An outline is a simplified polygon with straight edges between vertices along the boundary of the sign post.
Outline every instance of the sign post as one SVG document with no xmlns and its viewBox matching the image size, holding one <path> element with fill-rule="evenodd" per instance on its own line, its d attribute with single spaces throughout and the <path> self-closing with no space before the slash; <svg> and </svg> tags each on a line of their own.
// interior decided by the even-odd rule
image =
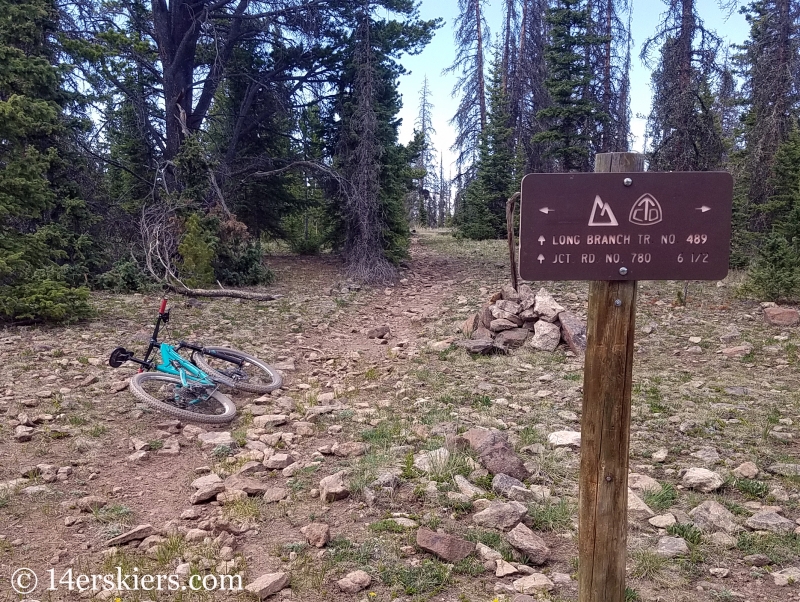
<svg viewBox="0 0 800 602">
<path fill-rule="evenodd" d="M 635 153 L 605 153 L 596 155 L 595 174 L 528 174 L 522 181 L 520 208 L 520 276 L 527 280 L 590 280 L 581 433 L 579 532 L 579 602 L 624 602 L 625 596 L 629 443 L 637 280 L 717 280 L 727 276 L 731 233 L 732 177 L 724 172 L 690 172 L 646 173 L 643 156 Z"/>
<path fill-rule="evenodd" d="M 584 372 L 584 395 L 581 424 L 581 457 L 579 491 L 579 602 L 623 602 L 625 598 L 625 574 L 627 554 L 627 501 L 632 378 L 637 281 L 594 281 L 590 282 L 587 327 L 587 344 Z M 610 153 L 596 155 L 595 172 L 641 172 L 644 167 L 644 156 L 633 153 Z"/>
</svg>

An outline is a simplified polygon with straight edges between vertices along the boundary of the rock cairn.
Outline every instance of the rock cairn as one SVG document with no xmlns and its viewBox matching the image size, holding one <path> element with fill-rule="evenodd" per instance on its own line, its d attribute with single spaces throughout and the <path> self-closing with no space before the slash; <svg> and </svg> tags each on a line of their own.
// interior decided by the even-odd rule
<svg viewBox="0 0 800 602">
<path fill-rule="evenodd" d="M 516 291 L 509 285 L 505 286 L 482 306 L 480 310 L 465 320 L 461 326 L 461 331 L 466 338 L 456 343 L 472 353 L 485 354 L 495 351 L 505 353 L 526 345 L 538 350 L 553 352 L 563 340 L 577 357 L 583 356 L 586 348 L 586 326 L 580 318 L 560 305 L 546 289 L 542 288 L 536 293 L 527 285 L 522 284 Z"/>
</svg>

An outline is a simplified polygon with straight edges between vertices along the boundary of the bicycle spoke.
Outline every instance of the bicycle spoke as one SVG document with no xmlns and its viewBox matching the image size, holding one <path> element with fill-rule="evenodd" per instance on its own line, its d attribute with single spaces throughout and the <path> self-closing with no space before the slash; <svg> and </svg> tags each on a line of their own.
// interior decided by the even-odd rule
<svg viewBox="0 0 800 602">
<path fill-rule="evenodd" d="M 179 409 L 199 414 L 210 415 L 218 415 L 224 413 L 225 409 L 212 395 L 218 389 L 214 387 L 182 387 L 171 384 L 164 384 L 157 382 L 147 383 L 143 388 L 146 392 L 154 398 L 163 403 L 168 404 Z"/>
</svg>

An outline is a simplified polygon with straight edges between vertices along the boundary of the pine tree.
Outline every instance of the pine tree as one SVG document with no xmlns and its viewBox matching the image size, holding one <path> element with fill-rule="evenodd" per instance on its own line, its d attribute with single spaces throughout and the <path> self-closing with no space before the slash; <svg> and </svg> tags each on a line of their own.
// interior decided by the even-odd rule
<svg viewBox="0 0 800 602">
<path fill-rule="evenodd" d="M 415 52 L 426 44 L 441 21 L 418 21 L 412 4 L 405 5 L 401 21 L 383 21 L 374 18 L 373 13 L 381 4 L 365 0 L 353 11 L 354 28 L 350 38 L 343 73 L 339 78 L 336 102 L 327 118 L 335 151 L 335 165 L 345 175 L 344 192 L 338 215 L 344 228 L 339 237 L 351 276 L 366 282 L 380 282 L 394 277 L 396 264 L 407 255 L 409 231 L 403 200 L 410 191 L 413 177 L 420 177 L 412 169 L 424 147 L 416 144 L 405 146 L 398 144 L 400 96 L 397 90 L 397 76 L 404 71 L 393 59 L 400 51 Z M 392 3 L 393 8 L 399 11 L 402 7 Z"/>
<path fill-rule="evenodd" d="M 50 0 L 0 0 L 0 104 L 0 193 L 0 319 L 69 321 L 82 318 L 89 314 L 86 289 L 69 288 L 57 261 L 68 258 L 61 240 L 63 232 L 55 222 L 56 210 L 64 211 L 71 203 L 78 212 L 81 204 L 68 198 L 69 191 L 57 187 L 54 182 L 61 167 L 58 148 L 63 129 L 60 83 L 53 61 L 52 39 L 57 27 L 56 4 Z"/>
<path fill-rule="evenodd" d="M 552 99 L 552 105 L 538 111 L 536 116 L 546 124 L 546 129 L 533 137 L 533 141 L 547 145 L 546 153 L 554 158 L 558 171 L 591 171 L 594 152 L 592 142 L 598 129 L 609 121 L 609 117 L 588 93 L 592 77 L 591 65 L 588 59 L 592 47 L 604 43 L 606 38 L 590 34 L 591 14 L 580 0 L 556 0 L 555 4 L 547 10 L 546 19 L 552 29 L 546 53 L 548 77 L 545 83 Z"/>
<path fill-rule="evenodd" d="M 746 215 L 749 229 L 755 233 L 771 232 L 772 228 L 769 211 L 763 211 L 761 206 L 772 196 L 773 172 L 778 150 L 787 139 L 800 110 L 800 55 L 800 4 L 791 0 L 757 0 L 748 6 L 745 13 L 750 26 L 750 38 L 741 48 L 742 54 L 738 57 L 744 76 L 744 99 L 747 111 L 744 117 L 744 141 L 747 149 L 742 157 L 743 175 L 747 182 L 746 197 L 737 199 Z"/>
<path fill-rule="evenodd" d="M 437 223 L 438 227 L 445 227 L 449 216 L 450 186 L 451 184 L 449 180 L 444 178 L 444 167 L 443 154 L 440 154 L 438 187 L 438 212 Z"/>
<path fill-rule="evenodd" d="M 602 37 L 602 42 L 588 46 L 593 81 L 590 87 L 590 94 L 607 118 L 600 128 L 595 128 L 596 133 L 593 145 L 597 152 L 623 152 L 628 149 L 629 123 L 629 81 L 631 37 L 630 28 L 631 9 L 625 0 L 596 0 L 589 9 L 593 26 L 589 31 L 590 35 Z M 628 23 L 623 22 L 624 10 L 628 11 Z"/>
<path fill-rule="evenodd" d="M 489 94 L 487 125 L 481 137 L 476 179 L 469 185 L 465 193 L 465 207 L 459 218 L 458 225 L 459 234 L 465 237 L 475 239 L 495 238 L 504 236 L 506 232 L 506 203 L 508 198 L 519 186 L 519 172 L 515 155 L 511 147 L 513 132 L 510 123 L 509 100 L 503 84 L 502 51 L 498 48 L 493 66 L 488 90 Z"/>
<path fill-rule="evenodd" d="M 525 156 L 525 172 L 545 173 L 553 171 L 553 159 L 546 154 L 546 149 L 543 144 L 534 142 L 535 136 L 546 128 L 546 124 L 538 117 L 539 111 L 550 106 L 552 103 L 546 83 L 548 67 L 545 57 L 550 27 L 546 20 L 547 0 L 522 0 L 522 13 L 520 21 L 519 44 L 515 82 L 511 84 L 510 107 L 512 123 L 517 134 L 515 139 Z"/>
<path fill-rule="evenodd" d="M 800 252 L 779 233 L 772 233 L 766 237 L 760 249 L 749 275 L 747 286 L 761 298 L 772 301 L 785 300 L 795 300 L 800 293 Z"/>
</svg>

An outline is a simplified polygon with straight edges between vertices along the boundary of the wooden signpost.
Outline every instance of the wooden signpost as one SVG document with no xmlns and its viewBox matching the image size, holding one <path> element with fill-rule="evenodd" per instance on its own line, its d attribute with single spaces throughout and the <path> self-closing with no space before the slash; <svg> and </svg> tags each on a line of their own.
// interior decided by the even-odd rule
<svg viewBox="0 0 800 602">
<path fill-rule="evenodd" d="M 595 174 L 532 174 L 523 180 L 520 208 L 520 274 L 527 280 L 590 280 L 581 436 L 579 531 L 579 602 L 624 602 L 627 536 L 628 469 L 633 357 L 637 285 L 637 279 L 723 279 L 728 268 L 733 179 L 727 174 L 711 172 L 691 174 L 644 174 L 644 156 L 634 153 L 606 153 L 596 155 Z M 571 186 L 593 176 L 598 186 L 610 186 L 586 197 L 581 186 Z M 669 176 L 686 191 L 673 197 L 663 184 Z M 560 198 L 549 198 L 542 190 L 562 191 Z M 568 191 L 580 191 L 578 199 Z M 609 179 L 608 173 L 623 175 Z"/>
<path fill-rule="evenodd" d="M 625 598 L 625 574 L 627 554 L 627 503 L 633 350 L 637 285 L 635 281 L 592 281 L 590 285 L 587 324 L 587 346 L 584 369 L 584 394 L 581 423 L 581 457 L 579 491 L 579 602 L 623 602 Z M 595 172 L 638 172 L 644 169 L 644 156 L 630 153 L 596 155 Z"/>
</svg>

